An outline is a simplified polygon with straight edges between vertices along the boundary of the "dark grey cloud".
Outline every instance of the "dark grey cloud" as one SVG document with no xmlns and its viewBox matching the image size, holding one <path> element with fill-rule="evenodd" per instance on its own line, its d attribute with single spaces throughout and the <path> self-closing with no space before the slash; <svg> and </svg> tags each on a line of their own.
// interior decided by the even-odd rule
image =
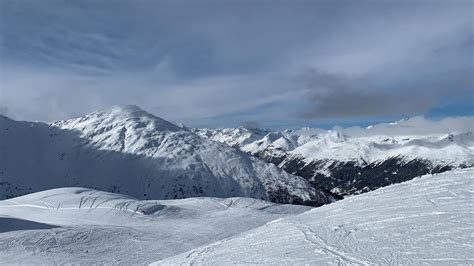
<svg viewBox="0 0 474 266">
<path fill-rule="evenodd" d="M 190 126 L 240 125 L 244 121 L 257 121 L 263 124 L 307 123 L 300 118 L 316 119 L 368 119 L 373 116 L 426 114 L 441 105 L 456 105 L 473 95 L 473 32 L 472 1 L 369 1 L 245 1 L 121 1 L 64 1 L 60 0 L 28 1 L 2 0 L 0 4 L 1 68 L 0 106 L 8 107 L 9 113 L 21 119 L 49 121 L 79 115 L 108 105 L 126 103 L 136 104 L 165 118 L 182 121 Z M 317 69 L 317 73 L 308 74 L 307 69 Z"/>
<path fill-rule="evenodd" d="M 243 127 L 249 129 L 256 129 L 260 128 L 260 126 L 258 122 L 254 121 L 244 121 L 242 124 Z"/>
<path fill-rule="evenodd" d="M 307 109 L 300 115 L 305 118 L 323 118 L 369 116 L 377 115 L 382 116 L 405 115 L 409 116 L 423 114 L 437 103 L 436 95 L 413 91 L 398 90 L 392 91 L 381 88 L 371 88 L 368 81 L 361 79 L 352 79 L 342 75 L 338 76 L 311 69 L 301 76 L 301 81 L 305 87 L 309 89 L 308 94 L 310 102 Z"/>
</svg>

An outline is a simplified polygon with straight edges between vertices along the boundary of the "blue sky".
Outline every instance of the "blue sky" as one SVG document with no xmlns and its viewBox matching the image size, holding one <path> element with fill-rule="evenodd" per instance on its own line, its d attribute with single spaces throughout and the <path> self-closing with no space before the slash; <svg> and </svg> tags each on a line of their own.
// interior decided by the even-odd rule
<svg viewBox="0 0 474 266">
<path fill-rule="evenodd" d="M 224 1 L 104 1 L 1 0 L 0 112 L 15 119 L 49 121 L 74 117 L 115 104 L 135 104 L 150 112 L 169 120 L 177 120 L 191 126 L 228 127 L 251 121 L 265 127 L 334 126 L 364 125 L 421 115 L 438 119 L 449 116 L 474 116 L 473 53 L 474 39 L 473 2 L 460 0 L 400 1 L 329 1 L 324 0 L 306 1 L 254 1 L 246 0 Z"/>
</svg>

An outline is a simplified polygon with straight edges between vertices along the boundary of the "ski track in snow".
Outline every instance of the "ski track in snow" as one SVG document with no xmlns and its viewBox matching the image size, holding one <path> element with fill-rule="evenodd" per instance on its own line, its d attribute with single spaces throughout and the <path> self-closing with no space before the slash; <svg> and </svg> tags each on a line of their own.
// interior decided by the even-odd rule
<svg viewBox="0 0 474 266">
<path fill-rule="evenodd" d="M 68 264 L 174 264 L 220 265 L 237 264 L 384 265 L 407 264 L 468 265 L 474 263 L 474 258 L 471 254 L 474 246 L 473 198 L 474 194 L 474 168 L 426 176 L 339 201 L 319 208 L 291 205 L 281 205 L 250 198 L 192 198 L 177 200 L 140 201 L 127 196 L 80 188 L 62 188 L 27 195 L 13 199 L 0 201 L 0 224 L 7 224 L 7 230 L 0 234 L 0 261 L 4 264 Z"/>
<path fill-rule="evenodd" d="M 368 265 L 406 264 L 469 265 L 474 264 L 474 258 L 471 254 L 474 246 L 474 205 L 472 200 L 474 193 L 474 168 L 433 175 L 428 175 L 405 183 L 394 185 L 361 195 L 352 197 L 291 217 L 277 220 L 255 229 L 157 262 L 157 264 L 199 264 L 224 265 L 232 263 L 241 264 L 297 264 Z"/>
<path fill-rule="evenodd" d="M 312 207 L 291 205 L 280 205 L 252 198 L 193 198 L 177 200 L 140 201 L 127 196 L 80 188 L 62 188 L 27 195 L 12 199 L 0 201 L 0 225 L 8 223 L 5 232 L 0 233 L 0 261 L 4 264 L 62 264 L 66 263 L 97 264 L 146 264 L 161 259 L 253 229 L 275 219 L 304 212 Z"/>
</svg>

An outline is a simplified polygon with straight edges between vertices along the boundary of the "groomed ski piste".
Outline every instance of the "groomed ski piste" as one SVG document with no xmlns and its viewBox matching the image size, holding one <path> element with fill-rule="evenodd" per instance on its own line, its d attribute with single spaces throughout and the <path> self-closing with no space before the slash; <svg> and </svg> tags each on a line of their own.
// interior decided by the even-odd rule
<svg viewBox="0 0 474 266">
<path fill-rule="evenodd" d="M 232 263 L 245 264 L 325 264 L 333 265 L 420 264 L 454 265 L 474 263 L 472 252 L 474 244 L 474 208 L 473 204 L 474 184 L 474 169 L 470 168 L 433 175 L 428 175 L 361 195 L 353 196 L 319 208 L 293 205 L 281 205 L 248 198 L 192 198 L 176 200 L 142 201 L 123 195 L 79 188 L 65 188 L 49 190 L 11 199 L 0 201 L 0 261 L 4 264 L 50 264 L 54 263 L 89 264 L 204 264 L 224 265 Z"/>
<path fill-rule="evenodd" d="M 171 264 L 190 263 L 224 265 L 229 263 L 246 264 L 330 264 L 334 265 L 347 264 L 376 265 L 397 264 L 474 264 L 473 248 L 474 244 L 473 194 L 474 190 L 474 169 L 466 169 L 435 175 L 428 175 L 403 183 L 387 187 L 361 195 L 355 196 L 285 219 L 277 220 L 243 234 L 211 244 L 159 262 L 156 264 Z"/>
</svg>

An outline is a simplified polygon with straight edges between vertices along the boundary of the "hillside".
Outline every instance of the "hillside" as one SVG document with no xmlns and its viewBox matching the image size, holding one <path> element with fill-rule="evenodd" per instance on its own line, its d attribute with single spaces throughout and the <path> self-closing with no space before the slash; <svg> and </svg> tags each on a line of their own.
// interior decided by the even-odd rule
<svg viewBox="0 0 474 266">
<path fill-rule="evenodd" d="M 230 238 L 213 243 L 161 261 L 160 264 L 200 264 L 211 265 L 244 264 L 303 264 L 348 265 L 352 264 L 371 265 L 403 264 L 416 265 L 422 264 L 465 265 L 473 263 L 472 250 L 474 243 L 472 233 L 474 226 L 473 215 L 474 168 L 448 172 L 441 174 L 424 176 L 401 184 L 394 185 L 361 195 L 351 197 L 289 218 L 277 220 L 255 229 Z"/>
<path fill-rule="evenodd" d="M 237 196 L 250 197 L 282 203 L 293 203 L 317 206 L 330 202 L 330 198 L 323 192 L 314 188 L 304 179 L 287 173 L 271 164 L 261 161 L 221 143 L 202 138 L 192 132 L 146 112 L 135 106 L 114 106 L 79 118 L 48 124 L 16 121 L 0 116 L 0 195 L 2 199 L 53 188 L 75 186 L 92 188 L 129 195 L 141 199 L 169 199 L 201 196 L 222 197 L 232 197 Z"/>
<path fill-rule="evenodd" d="M 114 264 L 125 264 L 129 265 L 146 264 L 161 259 L 253 229 L 272 220 L 304 212 L 311 207 L 296 205 L 281 205 L 250 198 L 209 198 L 205 197 L 174 200 L 140 200 L 124 195 L 82 188 L 60 188 L 34 193 L 11 199 L 0 201 L 0 261 L 4 264 Z"/>
</svg>

